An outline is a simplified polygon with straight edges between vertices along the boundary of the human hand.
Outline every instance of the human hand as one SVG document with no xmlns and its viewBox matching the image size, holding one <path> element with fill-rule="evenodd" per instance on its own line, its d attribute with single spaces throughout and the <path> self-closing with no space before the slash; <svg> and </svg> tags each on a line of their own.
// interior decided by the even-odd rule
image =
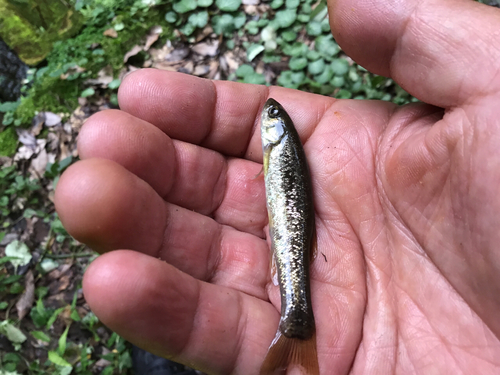
<svg viewBox="0 0 500 375">
<path fill-rule="evenodd" d="M 122 111 L 104 111 L 93 116 L 83 127 L 78 145 L 82 161 L 69 168 L 59 180 L 55 204 L 65 226 L 72 235 L 104 254 L 88 268 L 83 284 L 87 301 L 100 320 L 128 340 L 155 353 L 214 374 L 257 374 L 278 325 L 279 290 L 270 280 L 264 183 L 257 175 L 262 161 L 259 127 L 260 110 L 268 96 L 277 99 L 289 113 L 303 141 L 313 180 L 319 253 L 312 265 L 312 301 L 316 318 L 318 354 L 321 374 L 368 373 L 498 374 L 499 360 L 500 254 L 496 247 L 500 240 L 500 122 L 498 66 L 500 11 L 470 1 L 404 2 L 338 0 L 330 5 L 332 28 L 338 42 L 351 57 L 371 71 L 393 77 L 402 87 L 426 103 L 400 107 L 384 102 L 338 100 L 285 89 L 204 80 L 180 74 L 151 70 L 138 71 L 124 79 L 118 96 Z"/>
</svg>

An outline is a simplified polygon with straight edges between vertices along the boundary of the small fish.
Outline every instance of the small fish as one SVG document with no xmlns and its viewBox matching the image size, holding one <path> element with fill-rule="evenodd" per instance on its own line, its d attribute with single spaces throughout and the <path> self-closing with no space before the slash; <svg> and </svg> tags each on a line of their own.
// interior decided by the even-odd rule
<svg viewBox="0 0 500 375">
<path fill-rule="evenodd" d="M 277 372 L 281 373 L 294 366 L 301 366 L 307 375 L 319 375 L 316 343 L 315 324 L 311 303 L 309 268 L 315 240 L 314 207 L 310 175 L 301 141 L 290 117 L 280 104 L 273 99 L 269 99 L 264 106 L 261 118 L 261 135 L 264 159 L 263 167 L 264 173 L 272 252 L 275 258 L 281 295 L 281 317 L 277 333 L 269 349 L 260 371 L 260 375 L 271 375 Z"/>
</svg>

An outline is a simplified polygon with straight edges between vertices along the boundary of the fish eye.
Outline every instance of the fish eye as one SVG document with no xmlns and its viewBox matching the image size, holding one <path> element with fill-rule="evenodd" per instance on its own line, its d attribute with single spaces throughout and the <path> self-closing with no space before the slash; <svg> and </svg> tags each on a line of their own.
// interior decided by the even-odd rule
<svg viewBox="0 0 500 375">
<path fill-rule="evenodd" d="M 279 109 L 275 106 L 273 105 L 268 108 L 268 115 L 272 118 L 277 118 L 279 114 Z"/>
</svg>

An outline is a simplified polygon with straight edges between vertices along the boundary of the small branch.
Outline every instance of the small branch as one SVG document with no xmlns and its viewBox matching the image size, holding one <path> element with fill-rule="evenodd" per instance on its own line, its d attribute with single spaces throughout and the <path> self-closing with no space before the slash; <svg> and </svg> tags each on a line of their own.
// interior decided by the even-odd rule
<svg viewBox="0 0 500 375">
<path fill-rule="evenodd" d="M 75 258 L 90 257 L 94 255 L 95 255 L 95 253 L 81 252 L 83 253 L 65 254 L 45 254 L 44 257 L 49 258 L 56 259 Z"/>
</svg>

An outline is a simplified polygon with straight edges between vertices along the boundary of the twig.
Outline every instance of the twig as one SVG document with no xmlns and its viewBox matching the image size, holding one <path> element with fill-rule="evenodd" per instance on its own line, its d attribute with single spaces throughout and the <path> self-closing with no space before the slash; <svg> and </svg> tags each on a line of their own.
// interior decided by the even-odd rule
<svg viewBox="0 0 500 375">
<path fill-rule="evenodd" d="M 74 258 L 89 257 L 95 255 L 95 253 L 81 252 L 83 253 L 65 254 L 45 254 L 44 257 L 55 259 Z"/>
</svg>

